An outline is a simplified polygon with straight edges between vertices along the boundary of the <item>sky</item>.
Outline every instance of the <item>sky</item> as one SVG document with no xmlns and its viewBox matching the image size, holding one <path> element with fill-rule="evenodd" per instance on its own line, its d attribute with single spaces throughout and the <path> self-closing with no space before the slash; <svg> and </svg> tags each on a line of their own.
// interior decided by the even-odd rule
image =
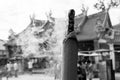
<svg viewBox="0 0 120 80">
<path fill-rule="evenodd" d="M 1 25 L 0 30 L 0 39 L 2 39 L 7 40 L 9 33 L 9 29 L 13 29 L 14 32 L 19 33 L 23 30 L 29 25 L 30 21 L 30 20 L 29 16 L 33 14 L 35 14 L 35 17 L 38 19 L 46 19 L 46 15 L 45 14 L 49 12 L 51 10 L 53 14 L 54 17 L 59 18 L 64 18 L 66 17 L 69 10 L 70 9 L 75 9 L 76 13 L 76 14 L 80 14 L 81 12 L 81 4 L 85 4 L 85 6 L 89 7 L 88 14 L 92 14 L 97 12 L 96 8 L 95 10 L 93 6 L 93 4 L 98 0 L 88 0 L 90 1 L 86 0 L 0 0 L 0 27 Z M 111 9 L 110 11 L 110 15 L 112 22 L 114 25 L 119 23 L 120 19 L 120 7 L 119 7 L 115 9 Z"/>
</svg>

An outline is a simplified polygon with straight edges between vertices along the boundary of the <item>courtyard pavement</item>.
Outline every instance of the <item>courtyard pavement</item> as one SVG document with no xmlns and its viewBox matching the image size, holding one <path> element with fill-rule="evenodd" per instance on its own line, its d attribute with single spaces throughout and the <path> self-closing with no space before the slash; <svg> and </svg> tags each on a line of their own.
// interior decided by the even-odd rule
<svg viewBox="0 0 120 80">
<path fill-rule="evenodd" d="M 19 75 L 17 78 L 13 77 L 9 78 L 8 80 L 54 80 L 54 77 L 52 76 L 41 74 L 31 74 L 33 75 L 29 74 L 22 74 L 24 75 Z M 116 79 L 114 80 L 120 80 L 120 73 L 116 73 L 115 76 Z M 99 78 L 95 78 L 92 80 L 101 80 Z M 7 80 L 5 76 L 4 78 L 3 76 L 2 80 Z"/>
</svg>

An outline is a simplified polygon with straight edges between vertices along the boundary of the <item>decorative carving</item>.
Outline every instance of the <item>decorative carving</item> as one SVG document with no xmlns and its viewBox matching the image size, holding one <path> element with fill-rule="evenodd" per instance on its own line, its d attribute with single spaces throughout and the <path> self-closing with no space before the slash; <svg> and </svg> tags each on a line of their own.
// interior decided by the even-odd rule
<svg viewBox="0 0 120 80">
<path fill-rule="evenodd" d="M 103 22 L 99 17 L 96 21 L 96 28 L 95 26 L 96 30 L 94 30 L 98 33 L 104 32 L 105 31 L 105 27 L 101 24 L 103 24 Z"/>
<path fill-rule="evenodd" d="M 75 11 L 72 9 L 71 9 L 68 15 L 69 19 L 68 30 L 68 35 L 69 33 L 74 31 L 74 23 Z"/>
</svg>

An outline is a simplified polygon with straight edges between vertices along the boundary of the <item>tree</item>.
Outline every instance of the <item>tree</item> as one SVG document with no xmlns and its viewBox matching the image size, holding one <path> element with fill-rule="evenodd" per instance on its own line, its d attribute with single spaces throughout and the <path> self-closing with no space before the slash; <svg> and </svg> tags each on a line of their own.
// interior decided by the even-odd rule
<svg viewBox="0 0 120 80">
<path fill-rule="evenodd" d="M 93 6 L 98 10 L 102 10 L 103 11 L 107 9 L 108 11 L 110 8 L 117 7 L 119 6 L 119 2 L 116 0 L 111 0 L 107 3 L 105 3 L 105 0 L 98 0 L 98 2 Z M 106 4 L 107 4 L 107 5 L 106 6 Z"/>
</svg>

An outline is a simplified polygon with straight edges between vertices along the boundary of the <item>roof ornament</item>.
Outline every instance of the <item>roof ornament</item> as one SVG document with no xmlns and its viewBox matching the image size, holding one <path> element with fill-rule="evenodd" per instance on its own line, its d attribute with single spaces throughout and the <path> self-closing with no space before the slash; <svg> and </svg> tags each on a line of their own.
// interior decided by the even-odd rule
<svg viewBox="0 0 120 80">
<path fill-rule="evenodd" d="M 83 16 L 82 20 L 80 22 L 77 26 L 76 29 L 76 33 L 79 34 L 82 30 L 84 26 L 84 25 L 86 22 L 88 18 L 87 16 L 88 8 L 87 6 L 86 9 L 83 3 L 82 5 L 82 9 L 81 9 Z"/>
<path fill-rule="evenodd" d="M 52 15 L 52 11 L 51 10 L 47 13 L 46 14 L 47 20 L 51 22 L 53 22 L 54 21 Z"/>
<path fill-rule="evenodd" d="M 81 8 L 82 14 L 86 16 L 89 8 L 84 6 L 84 4 L 82 4 L 82 10 Z"/>
<path fill-rule="evenodd" d="M 9 37 L 7 38 L 11 39 L 14 39 L 16 34 L 13 30 L 14 29 L 10 29 L 9 32 Z"/>
<path fill-rule="evenodd" d="M 104 30 L 104 28 L 102 24 L 103 24 L 103 21 L 99 18 L 97 18 L 96 23 L 96 30 L 97 28 L 96 32 L 103 32 Z"/>
<path fill-rule="evenodd" d="M 34 26 L 35 26 L 35 14 L 31 15 L 33 16 L 30 15 L 31 24 L 30 22 L 30 24 Z"/>
</svg>

